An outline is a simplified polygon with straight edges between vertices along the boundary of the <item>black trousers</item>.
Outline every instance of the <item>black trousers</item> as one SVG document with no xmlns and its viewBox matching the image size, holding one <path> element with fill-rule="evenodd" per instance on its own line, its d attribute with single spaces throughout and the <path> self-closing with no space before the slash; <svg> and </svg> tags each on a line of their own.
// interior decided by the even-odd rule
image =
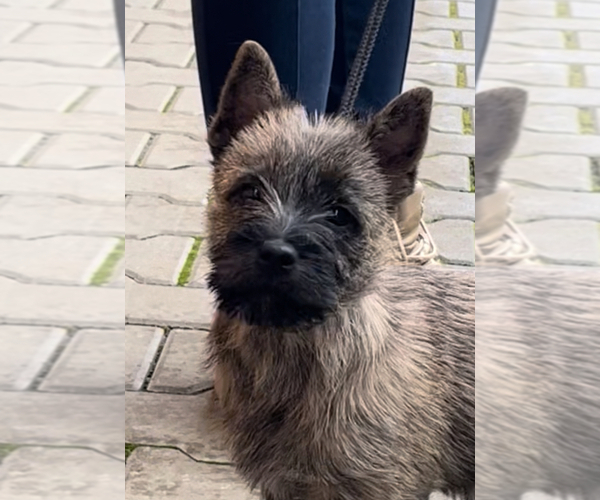
<svg viewBox="0 0 600 500">
<path fill-rule="evenodd" d="M 258 42 L 268 51 L 275 65 L 282 85 L 291 97 L 298 100 L 312 113 L 334 112 L 338 109 L 350 68 L 354 59 L 374 0 L 191 0 L 196 51 L 205 115 L 207 119 L 215 113 L 220 91 L 237 50 L 244 41 L 250 39 Z M 384 20 L 356 102 L 356 111 L 361 112 L 378 111 L 401 92 L 409 46 L 414 8 L 414 0 L 389 0 Z"/>
</svg>

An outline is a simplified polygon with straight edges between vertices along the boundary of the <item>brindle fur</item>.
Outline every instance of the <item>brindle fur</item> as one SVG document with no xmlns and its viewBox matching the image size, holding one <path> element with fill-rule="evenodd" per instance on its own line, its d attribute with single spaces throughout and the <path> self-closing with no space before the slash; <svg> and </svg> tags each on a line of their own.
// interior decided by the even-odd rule
<svg viewBox="0 0 600 500">
<path fill-rule="evenodd" d="M 212 269 L 209 280 L 219 308 L 208 339 L 220 412 L 236 466 L 251 487 L 259 487 L 265 500 L 425 500 L 434 489 L 472 500 L 474 485 L 474 273 L 393 265 L 394 233 L 389 211 L 413 190 L 419 160 L 426 142 L 432 92 L 422 88 L 405 93 L 364 124 L 342 118 L 308 118 L 301 107 L 282 97 L 275 71 L 266 53 L 256 43 L 248 42 L 241 47 L 223 91 L 219 109 L 208 132 L 214 158 L 214 195 L 208 211 L 208 243 Z M 276 279 L 258 271 L 256 249 L 265 238 L 281 237 L 294 244 L 300 258 L 292 276 Z M 329 206 L 341 199 L 352 215 L 351 222 L 341 226 L 328 223 Z M 234 196 L 249 178 L 260 184 L 263 198 L 240 201 Z"/>
</svg>

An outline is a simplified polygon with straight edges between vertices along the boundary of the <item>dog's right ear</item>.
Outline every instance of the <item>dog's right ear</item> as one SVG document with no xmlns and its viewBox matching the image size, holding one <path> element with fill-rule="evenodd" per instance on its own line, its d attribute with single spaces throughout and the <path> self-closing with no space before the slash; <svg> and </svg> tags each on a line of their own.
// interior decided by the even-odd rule
<svg viewBox="0 0 600 500">
<path fill-rule="evenodd" d="M 279 81 L 273 64 L 268 54 L 257 42 L 247 41 L 242 44 L 237 53 L 221 93 L 216 113 L 210 124 L 208 132 L 208 142 L 213 156 L 216 160 L 224 150 L 243 128 L 247 126 L 263 113 L 281 104 L 283 99 Z"/>
</svg>

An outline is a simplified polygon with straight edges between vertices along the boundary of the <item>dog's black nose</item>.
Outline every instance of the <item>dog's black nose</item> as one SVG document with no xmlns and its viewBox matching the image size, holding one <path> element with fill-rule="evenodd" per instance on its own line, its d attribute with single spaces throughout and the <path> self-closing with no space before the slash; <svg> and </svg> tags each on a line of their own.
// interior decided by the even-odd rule
<svg viewBox="0 0 600 500">
<path fill-rule="evenodd" d="M 264 242 L 260 251 L 259 257 L 262 262 L 272 267 L 284 269 L 289 269 L 293 267 L 298 258 L 297 252 L 293 246 L 280 239 L 273 239 Z"/>
</svg>

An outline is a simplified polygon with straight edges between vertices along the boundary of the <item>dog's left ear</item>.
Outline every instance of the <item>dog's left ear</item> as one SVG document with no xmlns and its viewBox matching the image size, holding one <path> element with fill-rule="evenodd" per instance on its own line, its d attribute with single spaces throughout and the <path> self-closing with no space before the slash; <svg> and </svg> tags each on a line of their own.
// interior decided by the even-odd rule
<svg viewBox="0 0 600 500">
<path fill-rule="evenodd" d="M 283 98 L 278 78 L 273 64 L 268 54 L 258 43 L 251 41 L 246 41 L 239 48 L 222 90 L 217 109 L 208 130 L 208 142 L 213 156 L 216 160 L 223 151 L 243 128 L 247 126 L 261 114 L 281 104 Z"/>
<path fill-rule="evenodd" d="M 417 175 L 418 163 L 422 156 L 426 145 L 433 99 L 433 94 L 429 89 L 421 87 L 403 93 L 392 101 L 381 111 L 372 118 L 368 125 L 367 130 L 371 146 L 378 157 L 380 169 L 389 180 L 388 204 L 391 210 L 395 210 L 400 202 L 414 191 Z"/>
</svg>

